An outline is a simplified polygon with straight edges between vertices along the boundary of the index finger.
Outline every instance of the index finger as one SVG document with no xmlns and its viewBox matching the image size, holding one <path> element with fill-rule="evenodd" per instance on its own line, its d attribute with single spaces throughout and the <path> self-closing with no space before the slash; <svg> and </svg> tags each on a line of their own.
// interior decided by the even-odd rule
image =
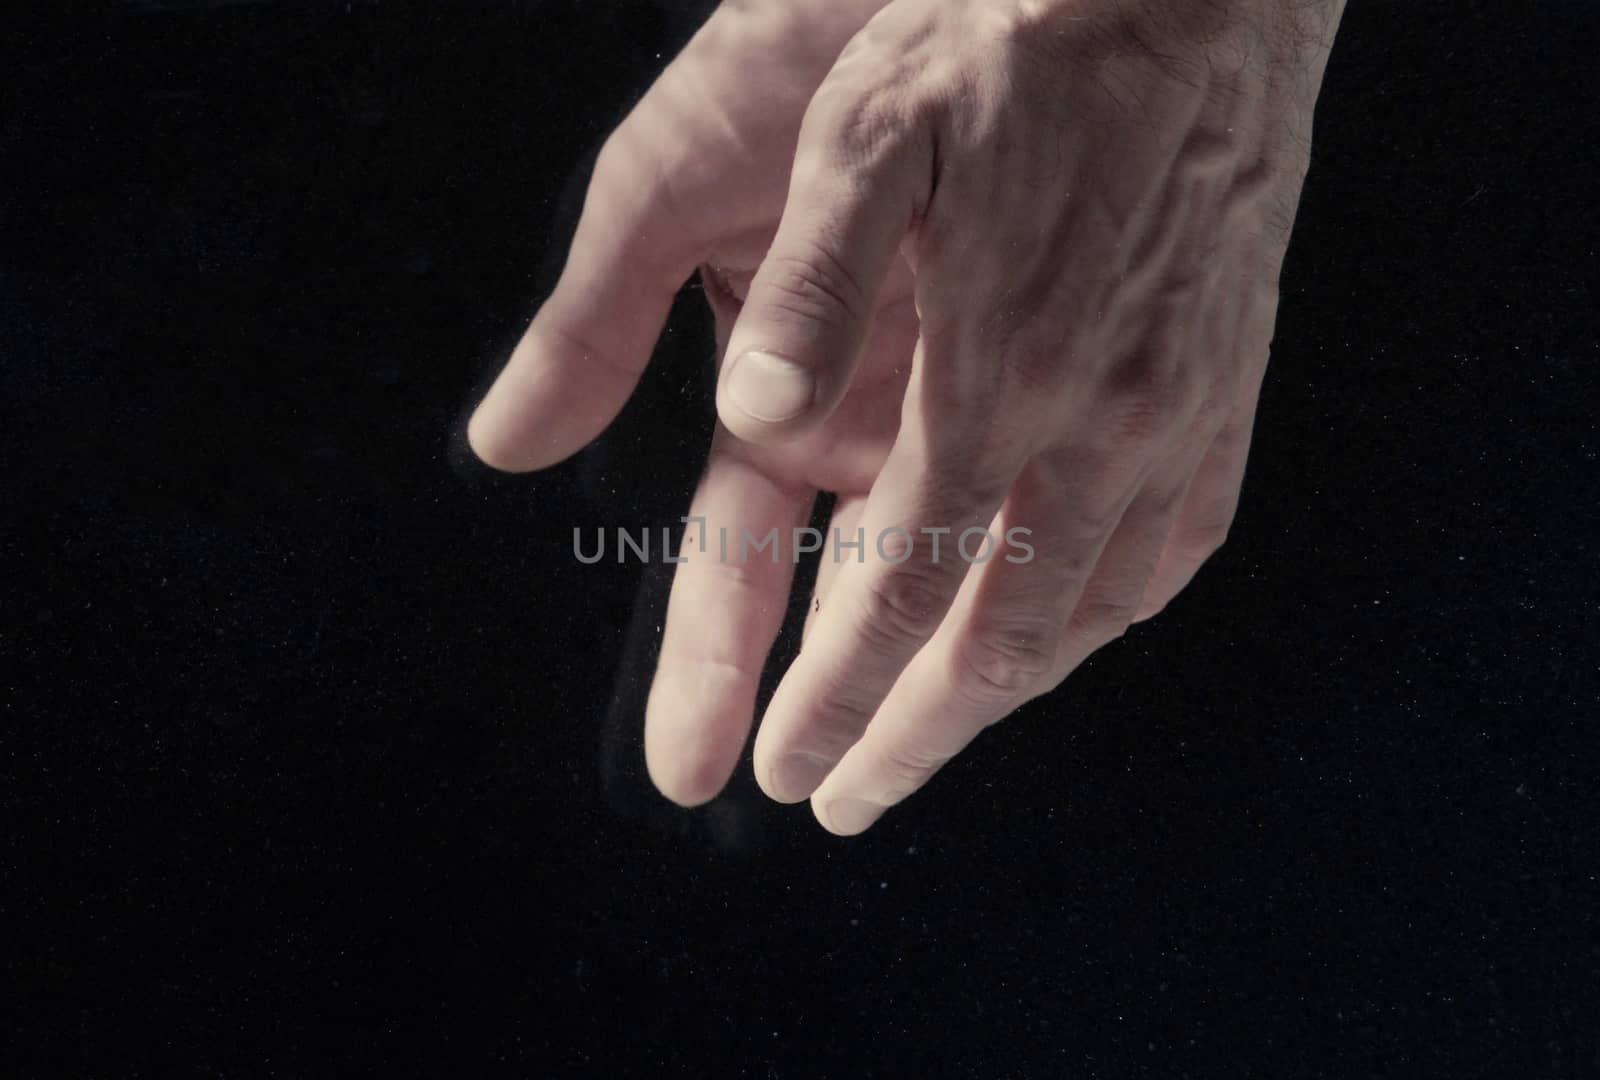
<svg viewBox="0 0 1600 1080">
<path fill-rule="evenodd" d="M 618 414 L 648 363 L 675 296 L 698 262 L 697 237 L 676 209 L 663 142 L 675 136 L 650 115 L 660 113 L 648 97 L 610 137 L 597 158 L 577 230 L 560 279 L 469 423 L 468 437 L 474 452 L 487 464 L 510 472 L 546 468 L 568 457 L 600 433 Z"/>
</svg>

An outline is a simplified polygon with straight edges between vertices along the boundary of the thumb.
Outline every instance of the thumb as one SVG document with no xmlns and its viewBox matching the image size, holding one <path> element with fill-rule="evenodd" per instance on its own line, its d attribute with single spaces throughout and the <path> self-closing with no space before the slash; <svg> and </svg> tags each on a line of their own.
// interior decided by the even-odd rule
<svg viewBox="0 0 1600 1080">
<path fill-rule="evenodd" d="M 818 426 L 832 413 L 848 389 L 869 332 L 879 292 L 911 224 L 919 196 L 915 158 L 904 128 L 859 123 L 860 107 L 839 108 L 837 95 L 819 96 L 808 111 L 800 136 L 787 204 L 773 244 L 757 272 L 729 340 L 718 390 L 718 413 L 724 425 L 738 438 L 755 443 L 783 442 Z M 869 136 L 876 145 L 861 145 Z"/>
</svg>

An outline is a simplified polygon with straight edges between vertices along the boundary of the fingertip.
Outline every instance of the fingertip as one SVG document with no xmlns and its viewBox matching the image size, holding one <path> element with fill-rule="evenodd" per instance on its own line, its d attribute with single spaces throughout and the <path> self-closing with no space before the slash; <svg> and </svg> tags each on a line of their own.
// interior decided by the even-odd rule
<svg viewBox="0 0 1600 1080">
<path fill-rule="evenodd" d="M 812 803 L 813 812 L 819 823 L 828 831 L 836 836 L 847 837 L 861 834 L 873 825 L 883 814 L 887 808 L 864 800 L 840 797 L 829 799 L 813 798 Z"/>
<path fill-rule="evenodd" d="M 731 712 L 708 711 L 706 704 L 686 689 L 679 672 L 659 670 L 646 709 L 644 742 L 647 771 L 654 785 L 668 799 L 686 808 L 702 805 L 716 797 L 726 785 L 735 769 L 748 725 Z"/>
<path fill-rule="evenodd" d="M 734 763 L 723 760 L 724 756 L 705 746 L 702 741 L 690 735 L 682 734 L 673 739 L 646 738 L 646 765 L 651 781 L 664 797 L 684 808 L 693 808 L 711 801 L 722 791 L 731 776 Z"/>
<path fill-rule="evenodd" d="M 791 751 L 763 768 L 758 765 L 756 772 L 758 784 L 767 796 L 777 802 L 785 804 L 795 804 L 810 798 L 832 770 L 834 762 L 803 751 Z"/>
<path fill-rule="evenodd" d="M 727 777 L 713 774 L 702 765 L 698 767 L 682 758 L 674 757 L 662 762 L 647 759 L 647 768 L 653 784 L 664 797 L 681 807 L 691 809 L 712 801 L 726 785 Z"/>
<path fill-rule="evenodd" d="M 534 467 L 515 440 L 508 437 L 506 425 L 497 421 L 494 410 L 487 397 L 472 414 L 467 424 L 467 440 L 472 453 L 484 464 L 501 472 L 516 473 L 531 471 Z"/>
<path fill-rule="evenodd" d="M 744 441 L 757 444 L 782 442 L 813 426 L 820 405 L 819 381 L 816 371 L 788 357 L 763 349 L 747 349 L 735 357 L 720 381 L 718 397 L 719 418 L 732 434 Z"/>
<path fill-rule="evenodd" d="M 549 468 L 567 459 L 598 435 L 618 413 L 634 385 L 613 365 L 591 362 L 592 354 L 575 354 L 560 343 L 552 344 L 535 324 L 523 338 L 467 423 L 467 441 L 474 454 L 489 467 L 508 473 L 524 473 Z"/>
<path fill-rule="evenodd" d="M 475 456 L 487 466 L 502 472 L 521 473 L 534 470 L 539 464 L 531 452 L 530 428 L 537 415 L 538 365 L 532 347 L 532 329 L 519 342 L 468 420 L 467 442 Z"/>
</svg>

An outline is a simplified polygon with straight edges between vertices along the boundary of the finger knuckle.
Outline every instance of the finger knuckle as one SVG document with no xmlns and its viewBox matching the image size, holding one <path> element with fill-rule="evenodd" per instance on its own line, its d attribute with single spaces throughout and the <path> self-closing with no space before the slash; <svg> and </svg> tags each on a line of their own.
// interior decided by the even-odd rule
<svg viewBox="0 0 1600 1080">
<path fill-rule="evenodd" d="M 1033 0 L 1019 0 L 1014 4 L 996 5 L 982 9 L 983 20 L 976 29 L 976 35 L 993 55 L 1009 59 L 1011 66 L 1017 69 L 1044 74 L 1059 70 L 1071 55 L 1061 29 L 1055 25 L 1052 13 L 1054 5 Z"/>
<path fill-rule="evenodd" d="M 957 654 L 957 665 L 953 682 L 961 696 L 976 703 L 990 705 L 1015 701 L 1032 689 L 1049 671 L 1054 659 L 1057 635 L 1041 622 L 1031 621 L 982 627 L 963 643 Z"/>
<path fill-rule="evenodd" d="M 936 772 L 951 759 L 949 755 L 932 747 L 920 744 L 897 744 L 884 750 L 881 757 L 882 774 L 880 795 L 884 801 L 891 804 L 899 801 L 914 793 Z"/>
<path fill-rule="evenodd" d="M 1122 452 L 1138 449 L 1159 441 L 1171 432 L 1181 415 L 1177 395 L 1166 385 L 1143 382 L 1133 387 L 1123 387 L 1108 403 L 1103 413 L 1104 433 L 1108 448 Z"/>
<path fill-rule="evenodd" d="M 961 377 L 923 379 L 916 391 L 915 406 L 928 434 L 928 452 L 933 461 L 931 466 L 953 476 L 964 476 L 974 473 L 987 463 L 987 454 L 1006 438 L 1008 425 L 988 424 L 974 418 L 1001 414 L 1006 401 L 1003 385 L 985 372 L 967 377 L 965 372 Z"/>
<path fill-rule="evenodd" d="M 1071 619 L 1071 631 L 1081 639 L 1091 642 L 1097 647 L 1115 640 L 1125 634 L 1132 624 L 1137 611 L 1138 601 L 1136 597 L 1090 593 L 1083 598 Z"/>
<path fill-rule="evenodd" d="M 720 593 L 757 597 L 761 596 L 767 582 L 770 565 L 758 559 L 744 558 L 694 558 L 693 571 L 709 579 Z"/>
<path fill-rule="evenodd" d="M 1061 526 L 1063 538 L 1073 548 L 1068 556 L 1072 561 L 1069 568 L 1077 580 L 1086 581 L 1099 555 L 1099 548 L 1113 534 L 1125 515 L 1124 500 L 1128 470 L 1109 462 L 1094 480 L 1082 486 L 1076 504 L 1065 517 Z"/>
<path fill-rule="evenodd" d="M 823 244 L 815 243 L 800 252 L 773 254 L 762 268 L 768 303 L 805 320 L 834 325 L 857 323 L 863 320 L 867 309 L 867 300 L 863 286 L 846 265 Z"/>
<path fill-rule="evenodd" d="M 1033 426 L 1022 422 L 992 423 L 982 418 L 1008 414 L 1008 397 L 998 385 L 978 381 L 965 386 L 925 387 L 917 396 L 916 407 L 925 432 L 923 481 L 929 501 L 937 506 L 946 521 L 990 516 L 981 512 L 997 505 L 1006 495 L 1040 435 Z"/>
<path fill-rule="evenodd" d="M 822 691 L 818 696 L 806 724 L 808 746 L 812 751 L 837 760 L 858 740 L 871 721 L 875 710 L 841 682 Z"/>
<path fill-rule="evenodd" d="M 907 565 L 889 567 L 867 586 L 862 623 L 864 633 L 878 644 L 894 650 L 919 644 L 931 637 L 948 606 L 950 591 L 946 575 L 934 567 Z"/>
<path fill-rule="evenodd" d="M 825 161 L 833 167 L 868 169 L 880 163 L 898 145 L 905 127 L 906 111 L 897 92 L 885 85 L 862 86 L 858 79 L 834 76 L 825 81 L 814 96 L 803 120 L 802 146 L 823 151 L 817 165 Z"/>
<path fill-rule="evenodd" d="M 1054 529 L 1057 540 L 1046 557 L 1058 560 L 1053 565 L 1067 572 L 1071 581 L 1082 583 L 1098 556 L 1099 545 L 1122 520 L 1129 487 L 1137 481 L 1139 469 L 1126 455 L 1113 453 L 1093 438 L 1085 438 L 1054 448 L 1034 460 L 1026 474 L 1029 494 L 1035 498 L 1046 498 L 1058 491 L 1071 493 L 1069 509 Z"/>
<path fill-rule="evenodd" d="M 1071 366 L 1062 360 L 1068 347 L 1066 329 L 1039 311 L 1045 304 L 1025 303 L 1012 310 L 1005 311 L 990 320 L 987 327 L 1001 361 L 1000 367 L 1022 406 L 1051 402 L 1067 388 L 1071 380 Z"/>
<path fill-rule="evenodd" d="M 964 428 L 965 434 L 951 434 L 930 439 L 925 449 L 927 456 L 927 482 L 931 499 L 942 509 L 936 516 L 947 522 L 968 521 L 978 528 L 987 525 L 1010 488 L 1027 447 L 1019 432 L 998 430 L 1012 425 L 986 424 L 975 430 Z M 959 536 L 963 530 L 956 528 L 953 535 Z"/>
<path fill-rule="evenodd" d="M 1197 366 L 1184 362 L 1179 348 L 1152 347 L 1138 350 L 1124 358 L 1112 369 L 1107 391 L 1108 412 L 1134 437 L 1147 437 L 1169 431 L 1198 407 L 1205 395 Z"/>
</svg>

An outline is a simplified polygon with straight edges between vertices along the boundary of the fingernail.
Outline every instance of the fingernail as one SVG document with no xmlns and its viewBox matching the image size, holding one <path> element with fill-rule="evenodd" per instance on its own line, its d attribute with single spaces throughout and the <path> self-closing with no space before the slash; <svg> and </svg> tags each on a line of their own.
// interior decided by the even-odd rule
<svg viewBox="0 0 1600 1080">
<path fill-rule="evenodd" d="M 728 376 L 727 397 L 739 409 L 755 419 L 767 422 L 781 422 L 800 415 L 811 405 L 815 395 L 815 380 L 810 372 L 794 362 L 777 355 L 757 350 L 749 350 L 737 357 Z"/>
<path fill-rule="evenodd" d="M 837 798 L 825 804 L 822 815 L 827 826 L 834 832 L 845 835 L 854 835 L 867 829 L 880 817 L 886 808 L 866 801 L 850 798 Z"/>
<path fill-rule="evenodd" d="M 771 774 L 772 794 L 781 801 L 797 802 L 809 797 L 822 782 L 831 770 L 833 763 L 806 754 L 792 754 L 776 763 Z"/>
</svg>

